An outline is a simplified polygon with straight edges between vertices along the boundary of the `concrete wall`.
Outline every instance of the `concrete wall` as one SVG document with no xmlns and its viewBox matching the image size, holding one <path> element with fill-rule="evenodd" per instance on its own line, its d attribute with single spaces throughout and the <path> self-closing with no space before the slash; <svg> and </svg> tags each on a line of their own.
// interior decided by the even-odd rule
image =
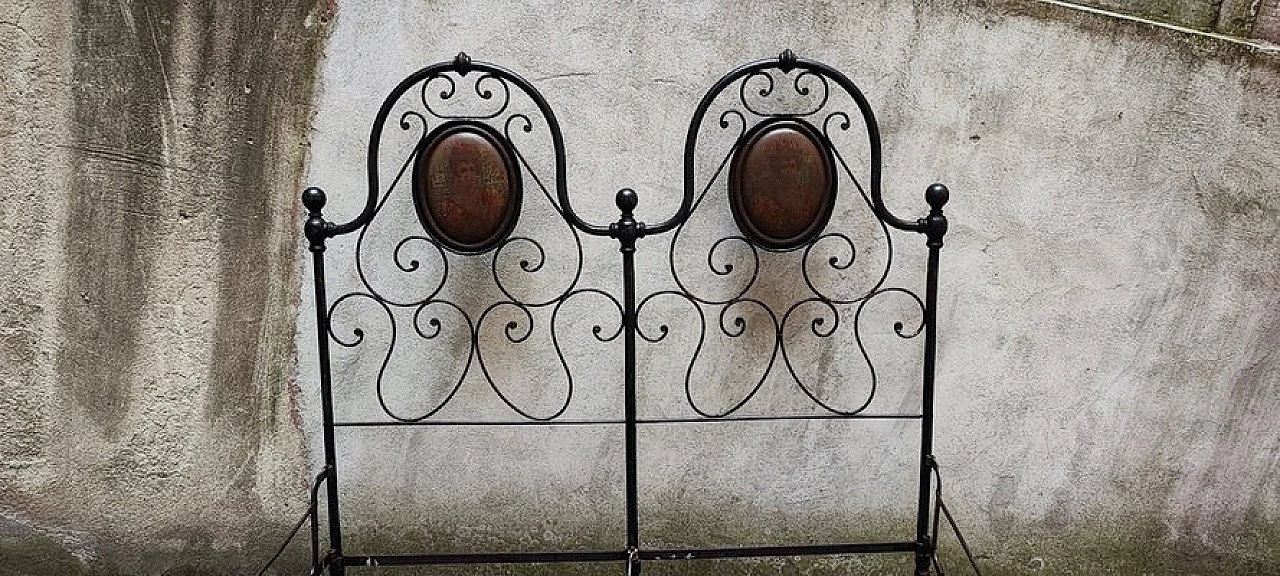
<svg viewBox="0 0 1280 576">
<path fill-rule="evenodd" d="M 2 97 L 3 288 L 0 396 L 7 415 L 0 424 L 0 574 L 140 573 L 219 573 L 257 558 L 282 529 L 306 473 L 291 386 L 293 363 L 292 321 L 297 298 L 295 197 L 304 160 L 314 73 L 324 30 L 321 7 L 305 2 L 220 3 L 200 6 L 161 2 L 4 2 L 0 11 L 0 93 Z"/>
<path fill-rule="evenodd" d="M 1240 37 L 1249 37 L 1272 41 L 1280 40 L 1275 34 L 1269 22 L 1279 14 L 1277 4 L 1270 0 L 1164 0 L 1152 1 L 1130 0 L 1091 0 L 1071 3 L 1115 11 L 1125 14 L 1205 31 Z"/>
<path fill-rule="evenodd" d="M 616 188 L 636 188 L 643 221 L 663 219 L 676 205 L 687 116 L 709 83 L 744 60 L 772 56 L 785 47 L 845 70 L 866 92 L 884 132 L 886 200 L 897 214 L 922 214 L 922 190 L 933 180 L 950 184 L 952 229 L 943 255 L 937 446 L 952 505 L 992 574 L 1266 573 L 1280 558 L 1280 438 L 1271 421 L 1279 406 L 1277 341 L 1280 148 L 1280 56 L 1257 48 L 1039 3 L 680 3 L 659 7 L 608 3 L 471 4 L 350 2 L 335 6 L 297 2 L 254 6 L 84 2 L 59 10 L 9 1 L 0 20 L 3 248 L 0 400 L 8 409 L 0 431 L 0 574 L 247 572 L 265 558 L 304 500 L 305 483 L 320 461 L 313 305 L 295 198 L 303 183 L 329 191 L 331 219 L 349 220 L 363 203 L 367 125 L 386 92 L 407 73 L 463 50 L 533 79 L 559 114 L 568 145 L 570 194 L 589 221 L 608 221 Z M 621 540 L 621 435 L 617 429 L 499 430 L 344 432 L 340 439 L 350 545 L 372 552 L 417 544 L 438 547 L 617 546 Z M 653 429 L 642 438 L 645 540 L 669 544 L 761 543 L 910 535 L 911 425 L 785 424 Z M 609 306 L 598 302 L 568 313 L 563 346 L 578 379 L 572 416 L 614 415 L 619 407 L 619 346 L 592 341 L 588 326 L 610 322 Z M 516 401 L 545 409 L 563 392 L 542 331 L 525 352 L 495 351 L 487 358 Z M 653 313 L 675 327 L 670 343 L 642 348 L 642 399 L 651 414 L 680 414 L 682 365 L 669 359 L 690 343 L 676 305 Z M 897 342 L 886 327 L 910 309 L 888 307 L 874 321 L 884 406 L 910 402 L 913 341 Z M 365 350 L 336 356 L 341 418 L 378 415 L 367 377 L 382 358 Z M 425 369 L 459 370 L 438 358 L 455 339 L 394 359 L 388 397 L 410 408 L 440 389 L 413 379 Z M 584 240 L 584 286 L 618 291 L 616 253 L 611 242 Z M 470 310 L 495 294 L 484 267 L 457 260 L 448 293 Z M 509 417 L 474 368 L 449 415 Z M 751 349 L 702 365 L 710 403 L 742 393 L 733 384 Z M 887 572 L 894 564 L 848 559 L 826 564 L 749 564 L 758 573 Z M 668 287 L 662 238 L 641 241 L 641 293 Z M 802 347 L 814 364 L 857 381 L 864 375 L 845 344 L 824 361 L 821 347 Z M 921 239 L 900 235 L 898 284 L 918 286 Z M 329 255 L 334 289 L 354 288 L 351 243 L 335 241 Z M 549 219 L 524 223 L 557 251 L 569 237 Z M 422 276 L 400 277 L 383 259 L 373 279 L 411 290 Z M 792 403 L 795 390 L 775 376 L 759 400 Z M 380 225 L 416 226 L 403 202 Z M 795 295 L 781 276 L 764 285 L 770 299 Z M 573 263 L 553 251 L 544 279 Z M 718 565 L 655 569 L 657 574 L 729 569 Z M 707 233 L 733 231 L 731 222 L 711 219 Z M 555 289 L 529 278 L 521 289 Z M 547 390 L 511 384 L 548 380 Z M 534 166 L 547 159 L 530 145 Z"/>
<path fill-rule="evenodd" d="M 1269 40 L 1272 42 L 1280 42 L 1280 3 L 1276 0 L 1261 0 L 1257 5 L 1257 15 L 1253 31 L 1255 37 Z"/>
<path fill-rule="evenodd" d="M 1280 42 L 1280 29 L 1275 25 L 1280 16 L 1280 4 L 1273 0 L 1223 0 L 1215 1 L 1193 0 L 1164 0 L 1152 2 L 1125 0 L 1091 0 L 1074 4 L 1115 11 L 1124 14 L 1225 35 L 1257 39 L 1273 43 Z"/>
</svg>

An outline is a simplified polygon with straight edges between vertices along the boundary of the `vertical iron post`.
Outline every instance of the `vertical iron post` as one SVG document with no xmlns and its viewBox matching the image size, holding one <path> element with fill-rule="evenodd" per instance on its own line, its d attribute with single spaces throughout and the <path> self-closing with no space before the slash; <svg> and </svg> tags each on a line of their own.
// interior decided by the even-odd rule
<svg viewBox="0 0 1280 576">
<path fill-rule="evenodd" d="M 639 576 L 641 567 L 638 555 L 639 541 L 637 471 L 637 424 L 635 374 L 636 348 L 635 275 L 634 256 L 636 239 L 643 235 L 645 226 L 634 219 L 633 211 L 638 201 L 636 193 L 628 188 L 617 192 L 615 202 L 621 213 L 619 221 L 610 226 L 610 235 L 619 240 L 622 257 L 624 290 L 623 307 L 624 347 L 624 394 L 626 475 L 625 479 L 627 568 L 627 576 Z"/>
<path fill-rule="evenodd" d="M 344 574 L 339 516 L 335 453 L 333 405 L 328 340 L 328 320 L 326 308 L 324 261 L 325 241 L 331 230 L 332 224 L 325 222 L 321 213 L 327 198 L 322 190 L 312 187 L 303 191 L 302 200 L 309 213 L 304 228 L 313 256 L 314 282 L 323 426 L 323 435 L 330 548 L 327 556 L 330 561 L 331 575 L 340 576 Z"/>
<path fill-rule="evenodd" d="M 933 184 L 926 190 L 925 197 L 931 209 L 929 215 L 920 221 L 927 238 L 926 244 L 929 250 L 927 266 L 925 306 L 924 310 L 925 344 L 923 371 L 920 478 L 919 483 L 917 529 L 916 576 L 927 576 L 930 571 L 930 563 L 937 544 L 930 536 L 930 484 L 933 458 L 932 451 L 933 436 L 936 340 L 936 311 L 939 256 L 947 226 L 947 221 L 942 209 L 949 197 L 949 190 L 943 184 Z"/>
</svg>

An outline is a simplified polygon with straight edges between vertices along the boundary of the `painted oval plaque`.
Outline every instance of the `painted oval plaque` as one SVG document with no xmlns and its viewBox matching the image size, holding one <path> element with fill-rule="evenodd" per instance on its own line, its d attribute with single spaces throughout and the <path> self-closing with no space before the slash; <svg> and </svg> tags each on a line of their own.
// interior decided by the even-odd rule
<svg viewBox="0 0 1280 576">
<path fill-rule="evenodd" d="M 491 250 L 508 236 L 516 224 L 521 204 L 520 172 L 504 139 L 491 128 L 483 124 L 464 122 L 442 126 L 431 135 L 415 160 L 413 171 L 413 193 L 416 210 L 422 223 L 429 233 L 445 247 L 461 253 L 476 254 Z"/>
<path fill-rule="evenodd" d="M 836 193 L 836 175 L 830 150 L 819 133 L 807 123 L 792 118 L 760 123 L 744 136 L 734 156 L 730 169 L 729 193 L 730 207 L 739 228 L 750 241 L 766 249 L 782 251 L 794 249 L 811 241 L 825 226 L 833 210 Z"/>
</svg>

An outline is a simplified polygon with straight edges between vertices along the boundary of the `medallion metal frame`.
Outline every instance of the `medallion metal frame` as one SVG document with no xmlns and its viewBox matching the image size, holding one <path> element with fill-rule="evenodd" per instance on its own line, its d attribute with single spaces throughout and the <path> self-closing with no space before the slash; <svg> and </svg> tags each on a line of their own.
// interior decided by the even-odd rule
<svg viewBox="0 0 1280 576">
<path fill-rule="evenodd" d="M 411 168 L 412 191 L 415 209 L 420 221 L 429 234 L 446 248 L 461 254 L 481 254 L 493 249 L 509 236 L 518 223 L 523 197 L 523 185 L 520 167 L 515 158 L 510 144 L 504 136 L 489 126 L 479 122 L 461 120 L 442 124 L 425 137 L 422 151 L 417 154 Z M 484 139 L 498 154 L 508 179 L 507 198 L 501 223 L 491 234 L 479 241 L 473 242 L 461 241 L 446 232 L 436 220 L 434 213 L 426 204 L 429 200 L 430 191 L 423 181 L 429 160 L 444 140 L 457 134 L 474 134 Z"/>
</svg>

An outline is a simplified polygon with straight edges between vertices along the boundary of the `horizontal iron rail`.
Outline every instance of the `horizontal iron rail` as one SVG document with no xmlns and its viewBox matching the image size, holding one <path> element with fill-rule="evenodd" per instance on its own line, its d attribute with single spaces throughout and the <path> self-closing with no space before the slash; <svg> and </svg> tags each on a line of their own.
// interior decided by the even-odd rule
<svg viewBox="0 0 1280 576">
<path fill-rule="evenodd" d="M 626 420 L 539 420 L 493 421 L 428 420 L 413 422 L 385 421 L 358 421 L 336 422 L 334 427 L 356 428 L 371 427 L 426 426 L 579 426 L 620 425 L 625 424 Z M 688 418 L 640 419 L 635 422 L 641 425 L 733 422 L 753 422 L 831 420 L 917 420 L 922 418 L 923 414 L 895 413 L 883 414 L 823 415 L 744 416 L 717 418 L 693 417 Z"/>
<path fill-rule="evenodd" d="M 894 541 L 892 542 L 881 542 L 817 545 L 781 546 L 724 548 L 639 550 L 638 554 L 642 560 L 678 560 L 723 559 L 763 557 L 781 557 L 876 553 L 898 553 L 915 552 L 919 546 L 913 541 Z"/>
<path fill-rule="evenodd" d="M 366 566 L 421 565 L 496 564 L 625 562 L 630 555 L 624 550 L 608 551 L 526 552 L 492 553 L 355 555 L 344 555 L 343 562 L 346 567 Z M 877 553 L 905 553 L 917 551 L 917 543 L 908 541 L 815 545 L 752 547 L 642 549 L 635 551 L 640 560 L 700 560 L 770 557 L 785 557 Z"/>
<path fill-rule="evenodd" d="M 451 564 L 506 564 L 553 563 L 624 562 L 628 557 L 626 550 L 613 551 L 541 552 L 484 553 L 434 554 L 344 555 L 344 566 L 440 565 Z"/>
<path fill-rule="evenodd" d="M 642 419 L 637 421 L 638 424 L 674 424 L 728 422 L 760 422 L 785 421 L 836 420 L 913 420 L 922 418 L 923 414 L 859 414 L 849 415 L 826 414 L 822 415 L 793 415 L 771 416 L 745 416 L 718 418 L 684 418 L 662 419 Z"/>
</svg>

